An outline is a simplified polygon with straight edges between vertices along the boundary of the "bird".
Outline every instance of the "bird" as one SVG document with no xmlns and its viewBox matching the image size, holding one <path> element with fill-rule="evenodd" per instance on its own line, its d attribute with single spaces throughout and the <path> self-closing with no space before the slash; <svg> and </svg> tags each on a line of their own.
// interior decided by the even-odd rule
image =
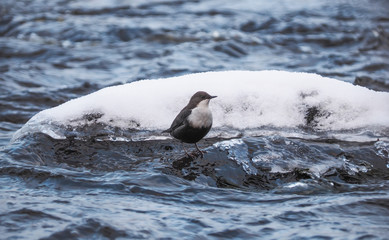
<svg viewBox="0 0 389 240">
<path fill-rule="evenodd" d="M 203 158 L 203 152 L 198 148 L 197 142 L 207 135 L 211 128 L 213 122 L 212 113 L 209 108 L 209 104 L 210 100 L 218 96 L 212 96 L 204 91 L 198 91 L 191 97 L 189 102 L 178 114 L 173 121 L 170 127 L 162 132 L 168 133 L 173 137 L 181 141 L 184 151 L 189 157 L 193 157 L 185 150 L 184 143 L 194 143 L 198 152 L 200 153 L 201 158 Z"/>
</svg>

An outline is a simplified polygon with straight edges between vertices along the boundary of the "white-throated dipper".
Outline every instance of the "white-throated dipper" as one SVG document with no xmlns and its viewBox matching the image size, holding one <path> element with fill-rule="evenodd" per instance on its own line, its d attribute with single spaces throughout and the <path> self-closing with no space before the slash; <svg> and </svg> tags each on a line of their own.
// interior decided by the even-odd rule
<svg viewBox="0 0 389 240">
<path fill-rule="evenodd" d="M 210 112 L 209 105 L 210 99 L 214 98 L 217 96 L 212 96 L 207 93 L 203 91 L 197 91 L 191 98 L 189 102 L 180 112 L 176 117 L 170 127 L 170 128 L 162 132 L 168 132 L 172 136 L 182 142 L 189 143 L 194 143 L 202 158 L 203 157 L 203 153 L 197 145 L 197 142 L 201 140 L 209 131 L 211 129 L 213 120 L 211 110 Z M 184 146 L 184 150 L 189 157 L 190 156 Z"/>
</svg>

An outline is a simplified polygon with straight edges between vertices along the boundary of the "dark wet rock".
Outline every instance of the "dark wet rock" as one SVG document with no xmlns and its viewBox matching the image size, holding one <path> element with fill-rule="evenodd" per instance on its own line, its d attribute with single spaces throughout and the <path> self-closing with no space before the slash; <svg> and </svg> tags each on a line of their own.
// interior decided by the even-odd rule
<svg viewBox="0 0 389 240">
<path fill-rule="evenodd" d="M 174 169 L 181 170 L 186 167 L 189 167 L 194 160 L 195 158 L 193 157 L 185 156 L 172 162 L 172 166 Z"/>
<path fill-rule="evenodd" d="M 323 172 L 323 177 L 325 177 L 325 178 L 335 182 L 346 182 L 352 184 L 361 184 L 361 183 L 366 181 L 364 174 L 359 173 L 351 174 L 346 170 L 348 169 L 336 169 L 332 168 L 330 169 L 324 173 Z"/>
</svg>

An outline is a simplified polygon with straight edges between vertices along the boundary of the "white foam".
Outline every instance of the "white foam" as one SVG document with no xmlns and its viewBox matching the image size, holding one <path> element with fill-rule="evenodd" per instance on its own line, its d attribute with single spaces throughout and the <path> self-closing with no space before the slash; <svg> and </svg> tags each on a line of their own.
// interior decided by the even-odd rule
<svg viewBox="0 0 389 240">
<path fill-rule="evenodd" d="M 308 108 L 313 107 L 320 109 L 321 114 L 315 118 L 316 129 L 326 131 L 337 130 L 366 129 L 389 129 L 389 93 L 379 92 L 334 79 L 323 77 L 315 74 L 278 71 L 226 71 L 224 72 L 208 72 L 163 79 L 149 80 L 144 80 L 122 85 L 105 88 L 91 94 L 72 100 L 53 108 L 42 111 L 33 116 L 19 132 L 18 136 L 33 132 L 52 132 L 54 137 L 58 138 L 63 134 L 60 129 L 100 123 L 113 127 L 125 129 L 129 128 L 141 131 L 145 130 L 150 131 L 167 129 L 176 115 L 187 103 L 190 97 L 197 91 L 202 90 L 219 97 L 210 101 L 210 107 L 213 113 L 214 129 L 221 129 L 235 133 L 264 127 L 287 128 L 297 128 L 306 124 L 305 116 Z M 89 121 L 84 117 L 89 114 L 102 114 L 101 118 Z"/>
</svg>

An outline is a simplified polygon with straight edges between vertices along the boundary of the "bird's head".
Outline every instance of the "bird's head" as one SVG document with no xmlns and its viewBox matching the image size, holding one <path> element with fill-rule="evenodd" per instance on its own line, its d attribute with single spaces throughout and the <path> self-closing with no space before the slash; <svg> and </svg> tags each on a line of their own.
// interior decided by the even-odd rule
<svg viewBox="0 0 389 240">
<path fill-rule="evenodd" d="M 201 91 L 197 91 L 191 98 L 189 104 L 194 107 L 201 106 L 207 107 L 209 103 L 209 102 L 212 98 L 216 98 L 218 96 L 212 96 L 207 93 L 208 92 Z"/>
</svg>

